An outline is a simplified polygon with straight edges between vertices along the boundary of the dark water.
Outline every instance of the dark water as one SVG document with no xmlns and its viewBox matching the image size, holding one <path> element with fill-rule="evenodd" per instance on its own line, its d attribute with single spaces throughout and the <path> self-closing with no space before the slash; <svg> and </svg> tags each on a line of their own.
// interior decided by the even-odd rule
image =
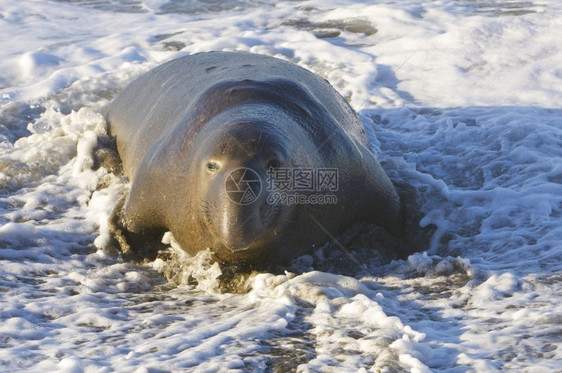
<svg viewBox="0 0 562 373">
<path fill-rule="evenodd" d="M 157 14 L 169 14 L 173 13 L 182 14 L 202 14 L 213 13 L 236 10 L 241 11 L 261 6 L 274 6 L 276 1 L 255 1 L 233 0 L 226 1 L 214 0 L 171 0 L 162 4 L 158 9 Z M 133 13 L 141 13 L 149 11 L 140 0 L 54 0 L 52 1 L 63 3 L 68 3 L 106 11 Z"/>
<path fill-rule="evenodd" d="M 143 5 L 142 1 L 136 0 L 53 0 L 54 2 L 59 3 L 64 3 L 77 5 L 91 8 L 106 11 L 130 13 L 142 13 L 147 12 Z"/>
<path fill-rule="evenodd" d="M 274 7 L 277 1 L 267 0 L 248 1 L 246 0 L 230 0 L 226 1 L 216 0 L 171 0 L 163 3 L 156 12 L 158 14 L 201 14 L 218 13 L 228 11 L 244 11 L 252 8 L 265 7 Z M 517 16 L 536 12 L 536 4 L 530 1 L 508 1 L 504 0 L 498 1 L 458 0 L 451 3 L 460 7 L 459 11 L 465 13 L 484 14 L 492 16 Z M 143 13 L 151 11 L 146 8 L 141 0 L 51 0 L 58 3 L 67 3 L 105 11 L 132 13 Z M 372 3 L 394 3 L 394 1 L 372 1 Z M 413 4 L 420 3 L 419 1 L 404 1 L 403 3 Z M 303 10 L 312 10 L 315 8 L 303 6 Z M 295 3 L 306 3 L 300 0 L 294 0 Z"/>
</svg>

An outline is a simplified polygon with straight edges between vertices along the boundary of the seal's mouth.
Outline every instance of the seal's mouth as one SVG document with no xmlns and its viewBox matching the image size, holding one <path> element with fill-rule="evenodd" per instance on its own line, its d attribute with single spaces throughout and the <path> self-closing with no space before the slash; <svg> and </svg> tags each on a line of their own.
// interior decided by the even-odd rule
<svg viewBox="0 0 562 373">
<path fill-rule="evenodd" d="M 260 258 L 265 257 L 267 252 L 268 246 L 252 246 L 252 245 L 243 247 L 229 248 L 225 245 L 219 244 L 213 250 L 220 261 L 224 263 L 230 264 L 241 265 L 239 264 L 245 265 L 257 262 Z"/>
<path fill-rule="evenodd" d="M 251 246 L 247 246 L 245 247 L 227 248 L 227 250 L 228 250 L 233 253 L 240 253 L 254 251 L 258 250 L 255 247 Z M 226 248 L 226 246 L 224 247 Z"/>
</svg>

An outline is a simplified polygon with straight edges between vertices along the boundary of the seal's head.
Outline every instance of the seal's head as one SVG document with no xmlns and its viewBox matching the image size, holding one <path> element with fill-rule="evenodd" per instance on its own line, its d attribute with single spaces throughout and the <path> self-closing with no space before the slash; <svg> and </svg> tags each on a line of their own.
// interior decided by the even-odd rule
<svg viewBox="0 0 562 373">
<path fill-rule="evenodd" d="M 211 134 L 206 134 L 197 159 L 199 195 L 199 206 L 205 227 L 208 232 L 213 251 L 223 260 L 230 262 L 242 262 L 266 255 L 274 255 L 275 249 L 284 243 L 284 237 L 293 223 L 297 207 L 275 203 L 271 198 L 276 189 L 272 179 L 276 170 L 296 167 L 293 155 L 299 151 L 290 145 L 296 143 L 286 131 L 271 123 L 253 120 L 235 120 L 214 130 Z M 299 162 L 306 162 L 306 158 L 301 158 Z"/>
</svg>

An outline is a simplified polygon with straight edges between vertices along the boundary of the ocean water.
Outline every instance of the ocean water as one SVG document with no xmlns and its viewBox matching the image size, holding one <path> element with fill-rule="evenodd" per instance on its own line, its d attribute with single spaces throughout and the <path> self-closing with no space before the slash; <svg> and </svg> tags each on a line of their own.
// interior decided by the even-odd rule
<svg viewBox="0 0 562 373">
<path fill-rule="evenodd" d="M 0 321 L 0 371 L 112 372 L 243 371 L 354 372 L 558 372 L 562 371 L 562 87 L 562 5 L 557 1 L 359 1 L 209 1 L 119 0 L 28 1 L 0 0 Z M 208 252 L 188 259 L 168 234 L 164 240 L 170 247 L 168 256 L 142 264 L 123 260 L 111 244 L 107 219 L 116 201 L 130 187 L 111 162 L 102 162 L 108 139 L 101 110 L 129 81 L 160 63 L 179 56 L 211 50 L 242 50 L 274 56 L 299 64 L 329 80 L 359 112 L 381 164 L 396 183 L 411 186 L 418 198 L 421 227 L 434 227 L 428 245 L 411 244 L 409 257 L 390 261 L 362 240 L 339 238 L 362 267 L 331 243 L 296 260 L 283 271 L 254 273 L 237 278 L 236 292 L 223 291 L 221 269 L 210 262 Z"/>
</svg>

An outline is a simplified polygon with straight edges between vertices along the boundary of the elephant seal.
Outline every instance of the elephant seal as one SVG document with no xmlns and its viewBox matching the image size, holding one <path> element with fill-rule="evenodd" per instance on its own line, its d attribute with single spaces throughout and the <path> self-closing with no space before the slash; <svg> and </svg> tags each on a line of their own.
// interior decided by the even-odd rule
<svg viewBox="0 0 562 373">
<path fill-rule="evenodd" d="M 394 233 L 401 231 L 400 201 L 393 185 L 370 150 L 364 126 L 346 100 L 326 81 L 305 69 L 276 58 L 242 52 L 207 52 L 183 57 L 164 63 L 132 82 L 109 105 L 105 114 L 126 174 L 132 183 L 129 195 L 118 213 L 123 230 L 141 237 L 148 233 L 171 231 L 183 250 L 191 254 L 210 248 L 219 261 L 235 265 L 265 262 L 283 263 L 320 245 L 352 223 L 362 221 L 373 222 Z"/>
</svg>

